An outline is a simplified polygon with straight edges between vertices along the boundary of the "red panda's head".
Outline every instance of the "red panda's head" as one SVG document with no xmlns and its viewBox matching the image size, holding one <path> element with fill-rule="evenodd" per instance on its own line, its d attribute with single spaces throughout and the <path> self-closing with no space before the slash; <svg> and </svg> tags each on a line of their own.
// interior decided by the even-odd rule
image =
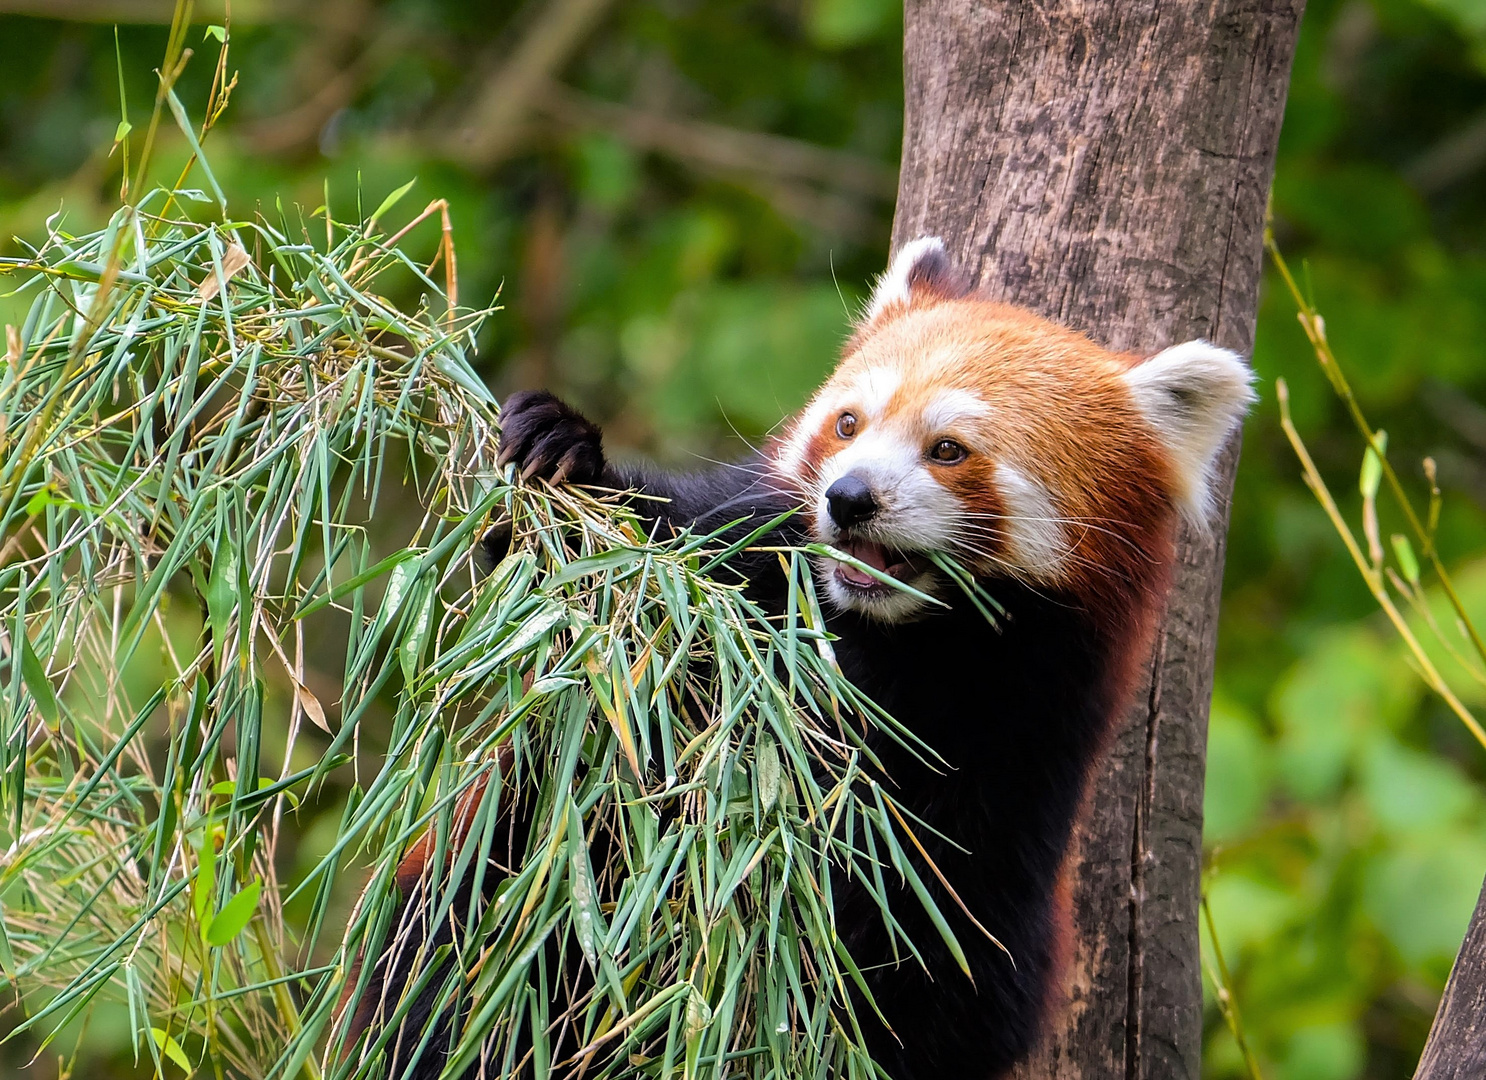
<svg viewBox="0 0 1486 1080">
<path fill-rule="evenodd" d="M 946 586 L 928 555 L 946 553 L 984 580 L 1001 576 L 1092 597 L 1150 577 L 1168 562 L 1175 517 L 1205 529 L 1211 509 L 1210 482 L 1216 456 L 1253 398 L 1250 369 L 1238 355 L 1197 339 L 1147 357 L 1109 352 L 1082 335 L 1020 309 L 981 299 L 963 283 L 936 237 L 906 244 L 879 283 L 836 372 L 785 432 L 777 449 L 777 467 L 804 495 L 816 538 L 933 596 Z M 822 559 L 817 570 L 835 605 L 894 622 L 919 615 L 923 602 L 846 564 Z"/>
</svg>

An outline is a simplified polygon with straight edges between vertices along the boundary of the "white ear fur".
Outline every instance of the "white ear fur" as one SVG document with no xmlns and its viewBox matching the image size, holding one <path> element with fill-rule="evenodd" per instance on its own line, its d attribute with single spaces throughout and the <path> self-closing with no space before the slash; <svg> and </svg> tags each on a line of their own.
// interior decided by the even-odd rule
<svg viewBox="0 0 1486 1080">
<path fill-rule="evenodd" d="M 1125 378 L 1138 408 L 1173 458 L 1178 488 L 1176 493 L 1179 509 L 1192 525 L 1205 531 L 1212 511 L 1211 480 L 1218 454 L 1256 396 L 1252 388 L 1253 373 L 1242 357 L 1199 338 L 1166 349 L 1125 372 Z"/>
<path fill-rule="evenodd" d="M 864 325 L 875 321 L 889 305 L 899 302 L 907 302 L 910 297 L 910 280 L 917 265 L 926 259 L 948 260 L 942 239 L 936 236 L 924 236 L 916 239 L 906 244 L 900 249 L 889 267 L 878 279 L 863 320 Z"/>
</svg>

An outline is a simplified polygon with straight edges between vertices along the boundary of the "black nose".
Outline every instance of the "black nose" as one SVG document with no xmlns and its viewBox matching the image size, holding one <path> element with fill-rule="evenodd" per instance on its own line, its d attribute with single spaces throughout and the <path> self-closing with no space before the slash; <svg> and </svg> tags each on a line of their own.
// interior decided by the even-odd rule
<svg viewBox="0 0 1486 1080">
<path fill-rule="evenodd" d="M 830 515 L 838 527 L 847 528 L 870 519 L 878 509 L 869 486 L 857 476 L 847 475 L 835 481 L 825 493 Z"/>
</svg>

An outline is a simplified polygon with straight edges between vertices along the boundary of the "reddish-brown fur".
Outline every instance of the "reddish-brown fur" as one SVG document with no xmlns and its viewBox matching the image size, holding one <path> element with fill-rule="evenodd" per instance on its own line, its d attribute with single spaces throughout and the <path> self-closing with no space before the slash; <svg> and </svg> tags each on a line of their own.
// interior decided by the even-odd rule
<svg viewBox="0 0 1486 1080">
<path fill-rule="evenodd" d="M 399 861 L 394 877 L 398 893 L 404 899 L 421 894 L 421 888 L 433 875 L 433 863 L 439 840 L 439 830 L 431 825 L 418 838 Z M 486 771 L 456 801 L 445 840 L 446 860 L 451 866 L 467 841 L 492 775 Z M 377 994 L 367 993 L 361 997 L 348 1022 L 346 1040 L 348 1047 L 373 1022 L 382 1002 Z M 359 954 L 352 967 L 337 1007 L 337 1014 L 343 1014 L 360 979 L 364 956 Z M 503 774 L 510 769 L 512 750 L 509 743 L 503 743 L 497 752 L 497 767 Z"/>
<path fill-rule="evenodd" d="M 1017 308 L 971 297 L 948 300 L 932 292 L 908 305 L 897 304 L 851 338 L 840 366 L 803 413 L 782 441 L 801 444 L 806 477 L 843 444 L 834 429 L 839 409 L 846 406 L 853 381 L 869 368 L 888 368 L 902 377 L 883 418 L 887 422 L 915 416 L 943 390 L 966 391 L 986 406 L 991 415 L 956 432 L 973 451 L 966 463 L 935 474 L 966 508 L 976 513 L 1000 515 L 1007 509 L 991 472 L 999 460 L 1034 464 L 1053 496 L 1071 544 L 1056 581 L 1120 623 L 1139 592 L 1152 586 L 1152 572 L 1170 562 L 1174 482 L 1170 458 L 1134 404 L 1121 376 L 1141 358 L 1102 349 L 1085 336 Z M 1137 628 L 1119 625 L 1122 635 Z M 994 573 L 994 564 L 976 568 Z"/>
</svg>

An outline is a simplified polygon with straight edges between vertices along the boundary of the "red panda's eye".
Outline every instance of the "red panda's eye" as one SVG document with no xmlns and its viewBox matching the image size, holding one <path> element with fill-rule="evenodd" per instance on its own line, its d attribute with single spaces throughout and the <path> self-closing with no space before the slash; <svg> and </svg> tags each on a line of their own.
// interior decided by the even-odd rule
<svg viewBox="0 0 1486 1080">
<path fill-rule="evenodd" d="M 937 442 L 930 448 L 929 457 L 938 463 L 953 464 L 962 461 L 968 456 L 968 451 L 961 444 L 949 439 L 944 439 Z"/>
<path fill-rule="evenodd" d="M 857 418 L 851 412 L 844 412 L 839 418 L 836 425 L 836 434 L 843 439 L 849 439 L 856 433 L 857 425 Z"/>
</svg>

